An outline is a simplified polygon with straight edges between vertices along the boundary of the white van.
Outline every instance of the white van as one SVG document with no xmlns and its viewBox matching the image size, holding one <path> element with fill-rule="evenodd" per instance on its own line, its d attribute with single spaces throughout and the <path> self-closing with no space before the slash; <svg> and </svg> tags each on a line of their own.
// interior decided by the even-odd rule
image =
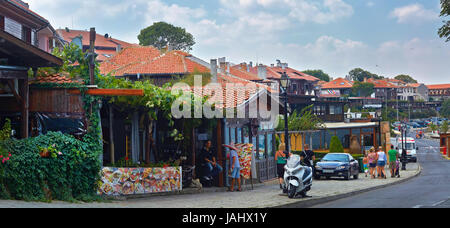
<svg viewBox="0 0 450 228">
<path fill-rule="evenodd" d="M 417 162 L 417 153 L 418 147 L 416 147 L 416 142 L 414 138 L 408 137 L 402 139 L 401 137 L 396 137 L 398 138 L 392 138 L 391 140 L 391 144 L 395 147 L 393 148 L 398 148 L 398 152 L 399 152 L 401 156 L 402 150 L 402 145 L 404 144 L 406 145 L 405 148 L 407 152 L 407 158 L 409 162 Z"/>
</svg>

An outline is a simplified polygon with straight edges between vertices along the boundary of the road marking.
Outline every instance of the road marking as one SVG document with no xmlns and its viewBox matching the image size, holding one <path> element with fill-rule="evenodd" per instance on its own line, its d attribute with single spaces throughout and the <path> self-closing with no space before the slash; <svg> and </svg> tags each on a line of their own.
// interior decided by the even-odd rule
<svg viewBox="0 0 450 228">
<path fill-rule="evenodd" d="M 420 208 L 424 206 L 422 205 L 417 205 L 412 208 Z"/>
</svg>

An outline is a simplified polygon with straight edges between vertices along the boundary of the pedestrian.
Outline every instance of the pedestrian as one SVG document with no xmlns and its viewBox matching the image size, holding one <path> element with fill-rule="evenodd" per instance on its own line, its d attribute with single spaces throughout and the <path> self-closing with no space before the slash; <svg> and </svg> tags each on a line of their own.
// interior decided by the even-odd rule
<svg viewBox="0 0 450 228">
<path fill-rule="evenodd" d="M 370 148 L 368 156 L 369 166 L 369 174 L 370 174 L 372 179 L 375 179 L 375 170 L 377 166 L 378 156 L 376 152 L 375 154 L 375 148 L 373 147 L 371 148 Z"/>
<path fill-rule="evenodd" d="M 231 185 L 229 190 L 227 191 L 234 192 L 234 185 L 237 180 L 238 187 L 238 190 L 236 191 L 241 191 L 240 169 L 239 156 L 237 152 L 238 149 L 236 148 L 231 148 L 230 157 L 230 166 L 229 175 L 231 178 Z M 234 144 L 231 145 L 234 146 Z"/>
<path fill-rule="evenodd" d="M 395 150 L 393 145 L 391 145 L 391 150 L 388 151 L 388 156 L 389 158 L 388 163 L 390 170 L 392 179 L 393 178 L 395 177 L 397 161 L 399 157 L 399 154 L 397 150 Z"/>
<path fill-rule="evenodd" d="M 287 158 L 288 160 L 289 155 L 286 150 L 286 145 L 283 143 L 282 142 L 279 146 L 278 150 L 275 155 L 275 159 L 277 163 L 277 172 L 279 180 L 280 188 L 281 189 L 283 189 L 284 179 L 284 168 L 287 163 Z"/>
<path fill-rule="evenodd" d="M 216 159 L 215 154 L 212 148 L 212 143 L 210 140 L 206 141 L 204 146 L 201 151 L 200 156 L 200 161 L 208 168 L 209 174 L 213 177 L 215 177 L 219 175 L 223 170 L 223 168 L 218 164 Z"/>
<path fill-rule="evenodd" d="M 313 174 L 314 172 L 314 167 L 315 155 L 313 151 L 311 150 L 310 149 L 308 144 L 305 144 L 304 149 L 304 150 L 301 154 L 301 158 L 302 160 L 305 164 L 313 169 Z"/>
<path fill-rule="evenodd" d="M 387 158 L 386 154 L 383 150 L 381 146 L 380 146 L 377 153 L 378 157 L 377 168 L 377 173 L 379 174 L 379 178 L 382 179 L 386 179 L 385 166 L 386 166 Z"/>
<path fill-rule="evenodd" d="M 368 176 L 369 168 L 369 162 L 368 155 L 369 151 L 367 151 L 364 153 L 363 164 L 363 165 L 365 176 L 366 177 Z"/>
</svg>

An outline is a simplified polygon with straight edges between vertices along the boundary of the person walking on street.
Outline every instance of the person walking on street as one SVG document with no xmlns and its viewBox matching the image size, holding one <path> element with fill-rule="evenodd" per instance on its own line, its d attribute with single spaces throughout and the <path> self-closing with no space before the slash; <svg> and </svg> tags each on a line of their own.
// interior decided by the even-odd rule
<svg viewBox="0 0 450 228">
<path fill-rule="evenodd" d="M 386 166 L 387 158 L 386 153 L 383 151 L 381 146 L 380 146 L 377 153 L 378 155 L 377 172 L 380 176 L 379 178 L 382 179 L 386 179 L 385 166 Z"/>
<path fill-rule="evenodd" d="M 375 179 L 375 170 L 377 166 L 378 156 L 376 152 L 375 154 L 375 149 L 373 146 L 369 151 L 368 157 L 369 165 L 369 174 L 370 174 L 372 179 Z"/>
<path fill-rule="evenodd" d="M 241 191 L 240 170 L 239 156 L 237 152 L 237 148 L 233 148 L 235 149 L 231 149 L 230 158 L 230 167 L 229 174 L 232 179 L 231 181 L 231 185 L 229 191 L 232 192 L 234 191 L 234 185 L 237 180 L 238 188 L 237 192 L 238 191 Z"/>
<path fill-rule="evenodd" d="M 284 179 L 284 168 L 287 163 L 287 158 L 288 160 L 289 155 L 286 150 L 286 145 L 283 143 L 282 142 L 279 146 L 279 148 L 275 155 L 275 159 L 277 163 L 277 174 L 279 179 L 280 189 L 283 189 Z"/>
<path fill-rule="evenodd" d="M 364 153 L 363 163 L 363 167 L 365 175 L 365 177 L 369 176 L 367 175 L 369 170 L 369 162 L 368 155 L 368 151 L 366 151 L 365 155 Z"/>
<path fill-rule="evenodd" d="M 398 157 L 399 159 L 399 154 L 397 150 L 395 150 L 393 145 L 391 145 L 391 150 L 388 151 L 389 161 L 388 159 L 388 164 L 390 169 L 391 177 L 393 178 L 395 177 L 395 173 L 397 164 Z"/>
</svg>

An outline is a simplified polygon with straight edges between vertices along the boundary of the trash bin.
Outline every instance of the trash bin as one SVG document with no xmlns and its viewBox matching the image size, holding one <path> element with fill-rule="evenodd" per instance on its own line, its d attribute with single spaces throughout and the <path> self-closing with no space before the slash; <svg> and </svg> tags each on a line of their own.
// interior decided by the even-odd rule
<svg viewBox="0 0 450 228">
<path fill-rule="evenodd" d="M 361 157 L 359 158 L 358 159 L 358 160 L 360 168 L 360 173 L 364 173 L 364 168 L 363 159 L 365 158 Z"/>
</svg>

